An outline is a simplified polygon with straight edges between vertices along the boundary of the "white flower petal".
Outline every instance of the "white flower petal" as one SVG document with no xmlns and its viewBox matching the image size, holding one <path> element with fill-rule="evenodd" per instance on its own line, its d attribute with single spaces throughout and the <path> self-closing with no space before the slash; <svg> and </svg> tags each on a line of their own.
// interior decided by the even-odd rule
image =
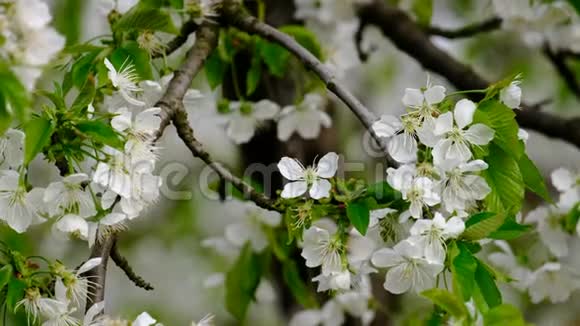
<svg viewBox="0 0 580 326">
<path fill-rule="evenodd" d="M 282 198 L 294 198 L 303 195 L 307 190 L 307 183 L 304 181 L 297 181 L 293 182 L 290 182 L 285 185 L 281 195 Z"/>
<path fill-rule="evenodd" d="M 331 184 L 328 180 L 323 179 L 319 179 L 315 181 L 314 181 L 311 187 L 309 193 L 312 199 L 318 199 L 325 198 L 330 196 Z"/>
<path fill-rule="evenodd" d="M 471 143 L 477 145 L 487 145 L 494 137 L 495 131 L 489 127 L 483 124 L 474 124 L 464 133 L 464 137 Z"/>
<path fill-rule="evenodd" d="M 80 266 L 77 272 L 75 273 L 78 275 L 82 274 L 90 270 L 91 270 L 101 264 L 102 260 L 101 256 L 96 258 L 94 258 L 90 259 Z"/>
<path fill-rule="evenodd" d="M 435 135 L 442 135 L 453 130 L 453 115 L 451 112 L 447 112 L 442 114 L 436 119 L 435 120 L 435 129 L 434 131 Z"/>
<path fill-rule="evenodd" d="M 333 152 L 329 152 L 321 158 L 316 167 L 315 172 L 319 177 L 326 178 L 330 178 L 335 175 L 338 168 L 338 164 L 339 156 Z"/>
<path fill-rule="evenodd" d="M 278 162 L 277 166 L 281 174 L 287 179 L 293 181 L 302 180 L 304 177 L 304 169 L 297 160 L 288 157 L 284 157 Z"/>
<path fill-rule="evenodd" d="M 442 86 L 438 85 L 428 88 L 424 93 L 424 97 L 426 102 L 431 105 L 440 103 L 444 100 L 445 96 L 446 89 Z"/>
<path fill-rule="evenodd" d="M 407 272 L 405 264 L 401 264 L 394 267 L 387 272 L 385 282 L 383 286 L 388 291 L 394 294 L 399 294 L 407 292 L 411 288 L 413 280 L 412 279 L 412 274 Z"/>
<path fill-rule="evenodd" d="M 401 130 L 402 126 L 402 123 L 400 119 L 394 116 L 390 115 L 383 115 L 379 120 L 373 123 L 372 128 L 375 133 L 380 137 L 391 137 Z"/>
<path fill-rule="evenodd" d="M 408 107 L 412 107 L 415 108 L 420 107 L 423 105 L 424 97 L 422 92 L 418 89 L 406 88 L 405 93 L 402 99 L 403 104 Z"/>
<path fill-rule="evenodd" d="M 466 99 L 462 99 L 456 103 L 454 111 L 454 117 L 457 124 L 460 129 L 464 128 L 468 125 L 472 123 L 475 110 L 476 110 L 476 104 L 470 100 Z"/>
</svg>

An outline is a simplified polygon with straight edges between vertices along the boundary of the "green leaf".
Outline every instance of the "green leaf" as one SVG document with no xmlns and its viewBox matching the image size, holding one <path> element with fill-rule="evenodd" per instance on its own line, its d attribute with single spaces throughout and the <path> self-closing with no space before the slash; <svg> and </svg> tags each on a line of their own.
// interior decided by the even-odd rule
<svg viewBox="0 0 580 326">
<path fill-rule="evenodd" d="M 25 282 L 21 280 L 14 277 L 12 277 L 8 284 L 8 289 L 6 297 L 6 304 L 9 311 L 14 311 L 17 303 L 24 298 L 25 291 L 27 287 Z"/>
<path fill-rule="evenodd" d="M 279 28 L 279 30 L 291 36 L 301 45 L 316 57 L 321 60 L 323 60 L 323 53 L 322 48 L 319 41 L 314 33 L 309 29 L 304 26 L 298 25 L 287 25 Z"/>
<path fill-rule="evenodd" d="M 483 171 L 482 175 L 486 180 L 492 192 L 485 198 L 485 202 L 489 211 L 500 212 L 505 211 L 509 214 L 514 214 L 520 210 L 523 202 L 525 190 L 524 183 L 519 167 L 518 161 L 512 156 L 508 154 L 498 146 L 491 144 L 489 147 L 490 153 L 485 159 L 489 166 L 487 170 Z"/>
<path fill-rule="evenodd" d="M 79 59 L 72 65 L 71 70 L 71 74 L 72 84 L 79 89 L 82 89 L 86 82 L 90 74 L 94 69 L 94 65 L 95 61 L 101 52 L 101 49 L 97 49 L 86 54 Z"/>
<path fill-rule="evenodd" d="M 449 313 L 452 317 L 460 318 L 468 316 L 468 312 L 466 306 L 455 296 L 450 292 L 446 290 L 437 288 L 433 288 L 422 292 L 421 295 L 431 300 L 435 304 L 445 311 Z"/>
<path fill-rule="evenodd" d="M 291 55 L 287 50 L 280 46 L 276 44 L 263 40 L 258 40 L 257 46 L 259 50 L 259 54 L 264 61 L 269 70 L 272 75 L 279 77 L 283 77 L 288 67 L 288 65 Z"/>
<path fill-rule="evenodd" d="M 346 210 L 347 216 L 353 225 L 356 229 L 361 235 L 365 235 L 368 228 L 369 223 L 370 219 L 370 211 L 368 205 L 363 201 L 355 201 L 347 204 Z"/>
<path fill-rule="evenodd" d="M 205 63 L 204 68 L 205 74 L 208 82 L 211 88 L 214 89 L 218 86 L 222 84 L 225 73 L 227 69 L 228 64 L 222 60 L 218 52 L 219 51 L 214 51 L 208 58 Z"/>
<path fill-rule="evenodd" d="M 575 8 L 578 13 L 580 13 L 580 0 L 568 0 L 569 3 Z"/>
<path fill-rule="evenodd" d="M 425 26 L 429 26 L 431 22 L 431 18 L 433 13 L 433 0 L 414 0 L 411 9 L 415 16 L 416 16 L 417 22 L 421 25 Z"/>
<path fill-rule="evenodd" d="M 29 99 L 27 90 L 21 83 L 18 77 L 15 75 L 7 64 L 0 62 L 0 92 L 3 98 L 6 112 L 10 112 L 21 122 L 26 122 L 29 117 Z M 6 121 L 1 124 L 6 124 Z"/>
<path fill-rule="evenodd" d="M 117 49 L 111 54 L 110 59 L 118 72 L 122 67 L 126 67 L 129 63 L 132 65 L 140 79 L 141 80 L 149 80 L 153 79 L 153 75 L 150 61 L 150 57 L 146 50 L 140 48 L 136 42 L 131 41 L 124 44 L 123 47 Z"/>
<path fill-rule="evenodd" d="M 254 300 L 255 292 L 259 284 L 262 275 L 263 265 L 260 256 L 253 253 L 251 246 L 248 242 L 242 249 L 237 260 L 231 269 L 227 272 L 225 281 L 226 293 L 226 308 L 234 317 L 240 321 L 244 320 L 249 304 Z"/>
<path fill-rule="evenodd" d="M 509 216 L 511 217 L 506 218 L 503 224 L 495 231 L 491 233 L 488 237 L 494 239 L 512 240 L 518 238 L 531 230 L 532 226 L 528 225 L 524 225 L 517 223 L 514 216 Z"/>
<path fill-rule="evenodd" d="M 524 147 L 518 137 L 518 133 L 519 127 L 515 119 L 515 114 L 513 110 L 496 100 L 489 99 L 480 103 L 479 104 L 474 114 L 473 123 L 482 123 L 492 128 L 495 132 L 492 144 L 495 144 L 501 148 L 506 153 L 517 159 L 524 153 Z"/>
<path fill-rule="evenodd" d="M 50 141 L 50 139 L 54 131 L 54 127 L 50 120 L 44 117 L 35 117 L 26 124 L 24 128 L 25 135 L 24 154 L 24 164 L 27 165 L 37 156 Z"/>
<path fill-rule="evenodd" d="M 502 299 L 501 294 L 495 283 L 495 280 L 493 276 L 487 268 L 481 261 L 477 260 L 477 267 L 475 273 L 475 280 L 478 288 L 485 302 L 490 309 L 499 305 L 502 303 Z"/>
<path fill-rule="evenodd" d="M 291 260 L 287 260 L 283 265 L 283 278 L 286 285 L 293 295 L 297 302 L 301 304 L 305 308 L 314 308 L 318 307 L 318 303 L 314 294 L 308 287 L 300 276 L 298 268 L 295 262 Z"/>
<path fill-rule="evenodd" d="M 453 288 L 455 293 L 463 299 L 463 301 L 468 301 L 472 296 L 475 285 L 475 272 L 477 268 L 477 261 L 470 251 L 467 245 L 462 242 L 454 242 L 450 247 L 450 259 L 451 261 L 450 268 L 452 275 Z"/>
<path fill-rule="evenodd" d="M 526 188 L 535 193 L 541 197 L 546 201 L 552 203 L 553 201 L 545 184 L 544 179 L 542 175 L 539 170 L 531 159 L 524 153 L 520 158 L 518 162 L 519 166 Z"/>
<path fill-rule="evenodd" d="M 246 76 L 246 95 L 249 96 L 253 94 L 258 86 L 261 78 L 262 72 L 262 66 L 261 61 L 258 57 L 254 57 L 250 68 Z"/>
<path fill-rule="evenodd" d="M 184 7 L 184 0 L 169 0 L 169 2 L 172 8 L 177 9 L 183 9 Z"/>
<path fill-rule="evenodd" d="M 6 265 L 1 268 L 0 269 L 0 292 L 2 291 L 4 287 L 8 284 L 13 274 L 13 269 L 11 265 Z"/>
<path fill-rule="evenodd" d="M 479 240 L 488 237 L 492 232 L 496 230 L 504 223 L 505 217 L 504 213 L 481 212 L 473 215 L 469 217 L 465 224 L 466 228 L 460 237 L 470 240 Z"/>
<path fill-rule="evenodd" d="M 76 128 L 81 132 L 96 142 L 104 144 L 112 147 L 118 149 L 122 150 L 124 145 L 123 141 L 118 134 L 109 124 L 99 120 L 86 120 L 88 121 L 83 121 L 76 124 Z"/>
<path fill-rule="evenodd" d="M 84 109 L 93 101 L 96 91 L 93 78 L 89 78 L 81 90 L 79 94 L 76 98 L 71 107 L 71 110 L 75 111 Z"/>
<path fill-rule="evenodd" d="M 8 104 L 4 95 L 1 91 L 0 94 L 0 136 L 3 135 L 10 126 L 13 120 L 13 119 L 12 115 L 8 108 Z"/>
<path fill-rule="evenodd" d="M 402 200 L 402 196 L 400 192 L 391 187 L 386 181 L 382 181 L 384 182 L 380 182 L 372 184 L 367 187 L 367 194 L 373 198 L 379 203 L 391 203 Z"/>
<path fill-rule="evenodd" d="M 502 326 L 506 325 L 515 326 L 525 326 L 526 323 L 519 309 L 511 305 L 507 304 L 503 304 L 490 309 L 484 316 L 484 326 Z"/>
<path fill-rule="evenodd" d="M 160 31 L 173 34 L 178 34 L 179 30 L 174 25 L 170 15 L 166 12 L 159 9 L 144 5 L 137 5 L 132 8 L 121 17 L 113 27 L 114 32 L 129 30 L 137 30 Z"/>
</svg>

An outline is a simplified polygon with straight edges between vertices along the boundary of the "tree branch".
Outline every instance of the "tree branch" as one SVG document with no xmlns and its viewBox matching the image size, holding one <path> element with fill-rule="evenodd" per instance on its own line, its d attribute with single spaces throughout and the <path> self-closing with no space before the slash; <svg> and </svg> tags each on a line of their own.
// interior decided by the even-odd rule
<svg viewBox="0 0 580 326">
<path fill-rule="evenodd" d="M 114 239 L 113 244 L 110 251 L 110 257 L 115 263 L 136 286 L 144 289 L 148 291 L 154 290 L 153 286 L 136 273 L 130 265 L 128 261 L 120 252 L 117 244 L 119 239 Z"/>
<path fill-rule="evenodd" d="M 546 56 L 562 78 L 570 90 L 576 97 L 580 99 L 580 85 L 574 73 L 570 68 L 566 62 L 566 56 L 561 53 L 552 51 L 549 45 L 545 45 L 543 51 Z"/>
<path fill-rule="evenodd" d="M 355 115 L 361 122 L 382 149 L 386 156 L 389 164 L 393 166 L 399 165 L 389 155 L 384 142 L 372 129 L 372 125 L 378 118 L 370 111 L 338 80 L 337 80 L 332 72 L 310 52 L 299 44 L 294 38 L 259 20 L 248 13 L 237 1 L 229 0 L 225 0 L 222 7 L 221 17 L 224 24 L 230 25 L 248 33 L 258 35 L 263 38 L 284 47 L 303 63 L 306 67 L 314 72 L 325 84 L 328 90 L 335 94 Z"/>
<path fill-rule="evenodd" d="M 114 234 L 108 234 L 99 241 L 98 236 L 89 258 L 96 258 L 100 257 L 102 259 L 101 264 L 85 273 L 85 275 L 90 281 L 94 282 L 94 288 L 92 291 L 88 291 L 85 310 L 88 310 L 94 304 L 103 301 L 105 296 L 105 288 L 107 267 L 110 251 L 115 241 L 116 235 Z"/>
<path fill-rule="evenodd" d="M 485 89 L 491 84 L 468 66 L 458 61 L 432 43 L 427 35 L 405 12 L 387 5 L 382 1 L 376 1 L 358 6 L 358 14 L 362 22 L 379 27 L 384 35 L 391 40 L 396 47 L 415 59 L 426 69 L 442 75 L 459 90 Z M 540 132 L 547 136 L 563 140 L 580 147 L 580 118 L 566 119 L 552 114 L 531 109 L 529 105 L 523 104 L 523 109 L 515 111 L 517 121 L 521 127 Z M 481 94 L 472 93 L 468 95 L 475 100 L 481 99 Z"/>
<path fill-rule="evenodd" d="M 460 28 L 454 29 L 447 29 L 434 26 L 426 27 L 424 30 L 426 34 L 439 36 L 451 39 L 460 38 L 464 38 L 473 36 L 477 34 L 484 33 L 496 30 L 501 27 L 502 19 L 495 17 L 484 21 L 471 24 Z"/>
</svg>

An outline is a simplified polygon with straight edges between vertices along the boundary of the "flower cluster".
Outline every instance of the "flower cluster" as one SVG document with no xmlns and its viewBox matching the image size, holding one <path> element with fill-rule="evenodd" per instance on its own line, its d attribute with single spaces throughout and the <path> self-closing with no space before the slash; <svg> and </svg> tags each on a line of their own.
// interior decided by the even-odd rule
<svg viewBox="0 0 580 326">
<path fill-rule="evenodd" d="M 53 20 L 47 3 L 42 0 L 15 0 L 0 3 L 0 34 L 2 38 L 2 47 L 0 51 L 0 56 L 19 78 L 29 91 L 34 89 L 37 80 L 42 73 L 43 69 L 65 45 L 65 38 L 49 25 Z"/>
</svg>

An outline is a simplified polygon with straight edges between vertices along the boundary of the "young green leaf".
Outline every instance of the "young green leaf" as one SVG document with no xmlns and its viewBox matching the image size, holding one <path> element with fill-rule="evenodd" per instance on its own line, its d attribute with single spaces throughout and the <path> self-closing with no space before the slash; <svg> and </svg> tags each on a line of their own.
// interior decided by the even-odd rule
<svg viewBox="0 0 580 326">
<path fill-rule="evenodd" d="M 467 245 L 462 242 L 453 242 L 449 249 L 450 255 L 450 262 L 451 260 L 450 268 L 452 275 L 453 289 L 455 293 L 465 301 L 467 301 L 471 298 L 475 285 L 475 272 L 477 268 L 477 261 L 470 251 Z"/>
<path fill-rule="evenodd" d="M 8 104 L 6 101 L 4 94 L 0 91 L 0 136 L 3 135 L 10 126 L 13 120 L 12 114 L 9 110 L 8 108 Z"/>
<path fill-rule="evenodd" d="M 8 284 L 13 274 L 13 270 L 12 265 L 6 265 L 1 268 L 0 269 L 0 292 L 2 292 L 3 288 Z"/>
<path fill-rule="evenodd" d="M 82 89 L 88 78 L 91 72 L 95 69 L 94 65 L 97 58 L 102 51 L 102 49 L 96 49 L 84 55 L 73 64 L 70 71 L 71 75 L 72 84 L 78 89 Z"/>
<path fill-rule="evenodd" d="M 369 223 L 370 219 L 370 211 L 365 201 L 355 201 L 347 204 L 346 210 L 347 216 L 353 225 L 360 234 L 365 235 L 368 228 Z"/>
<path fill-rule="evenodd" d="M 305 308 L 314 308 L 318 307 L 318 303 L 314 294 L 308 287 L 300 276 L 298 268 L 295 262 L 291 260 L 287 260 L 283 265 L 283 278 L 286 285 L 293 295 L 297 302 L 301 304 Z"/>
<path fill-rule="evenodd" d="M 25 292 L 27 287 L 25 282 L 13 276 L 8 283 L 8 288 L 6 298 L 6 305 L 9 311 L 14 311 L 18 302 L 24 298 Z"/>
<path fill-rule="evenodd" d="M 493 239 L 497 239 L 510 240 L 515 239 L 527 233 L 532 229 L 532 225 L 524 225 L 517 223 L 514 216 L 509 216 L 511 217 L 506 218 L 504 222 L 498 229 L 491 233 L 490 233 L 488 237 Z"/>
<path fill-rule="evenodd" d="M 431 18 L 433 13 L 433 0 L 414 0 L 411 9 L 415 16 L 416 16 L 417 22 L 421 25 L 425 26 L 429 26 L 431 22 Z"/>
<path fill-rule="evenodd" d="M 498 212 L 506 211 L 509 214 L 518 212 L 523 202 L 525 189 L 523 179 L 520 170 L 518 162 L 513 156 L 508 154 L 497 145 L 492 144 L 489 146 L 490 154 L 485 158 L 489 166 L 487 170 L 483 171 L 482 175 L 486 180 L 492 192 L 485 198 L 485 202 L 489 211 Z"/>
<path fill-rule="evenodd" d="M 516 326 L 525 326 L 526 323 L 519 309 L 511 305 L 507 304 L 503 304 L 490 309 L 484 316 L 484 326 L 501 326 L 505 325 Z"/>
<path fill-rule="evenodd" d="M 279 28 L 279 30 L 291 36 L 301 45 L 316 57 L 321 60 L 323 60 L 323 53 L 322 48 L 318 39 L 316 35 L 309 29 L 304 26 L 296 25 L 287 25 Z"/>
<path fill-rule="evenodd" d="M 246 95 L 249 96 L 253 94 L 258 86 L 261 78 L 262 72 L 262 64 L 260 59 L 257 56 L 253 58 L 252 63 L 248 72 L 246 76 Z"/>
<path fill-rule="evenodd" d="M 531 159 L 524 153 L 520 158 L 518 162 L 519 166 L 526 188 L 535 193 L 541 197 L 546 201 L 551 203 L 553 201 L 545 184 L 544 179 L 541 174 L 539 170 Z"/>
<path fill-rule="evenodd" d="M 107 123 L 97 120 L 86 120 L 88 121 L 83 121 L 76 124 L 76 128 L 88 137 L 95 141 L 112 147 L 121 150 L 123 149 L 124 144 L 118 133 Z"/>
<path fill-rule="evenodd" d="M 222 60 L 218 52 L 219 51 L 214 51 L 208 58 L 205 63 L 204 68 L 205 74 L 208 82 L 211 88 L 214 89 L 218 86 L 222 84 L 225 73 L 227 69 L 228 64 Z"/>
<path fill-rule="evenodd" d="M 256 290 L 260 282 L 263 266 L 262 257 L 252 252 L 251 244 L 247 243 L 242 249 L 237 260 L 231 269 L 227 272 L 225 281 L 226 293 L 226 308 L 234 317 L 240 321 L 244 320 L 248 308 L 250 304 L 254 299 Z"/>
<path fill-rule="evenodd" d="M 495 130 L 494 139 L 493 137 L 492 143 L 500 147 L 506 154 L 511 156 L 518 160 L 524 152 L 524 147 L 518 137 L 518 133 L 519 127 L 515 119 L 515 114 L 513 110 L 496 100 L 489 99 L 480 103 L 479 104 L 474 114 L 473 123 L 483 123 Z"/>
<path fill-rule="evenodd" d="M 79 94 L 76 98 L 71 107 L 71 110 L 75 111 L 84 109 L 93 101 L 96 91 L 94 83 L 94 79 L 89 78 L 81 90 Z"/>
<path fill-rule="evenodd" d="M 290 54 L 287 50 L 280 46 L 276 44 L 263 40 L 259 40 L 256 45 L 259 50 L 259 53 L 271 74 L 278 77 L 283 77 L 288 67 L 289 62 L 290 58 Z"/>
<path fill-rule="evenodd" d="M 460 237 L 470 240 L 479 240 L 488 237 L 490 233 L 498 229 L 504 222 L 505 218 L 505 214 L 503 213 L 480 212 L 469 217 L 465 224 L 466 228 Z"/>
<path fill-rule="evenodd" d="M 35 158 L 37 154 L 41 152 L 46 145 L 50 143 L 50 138 L 54 131 L 54 126 L 51 121 L 44 117 L 39 116 L 30 120 L 24 127 L 25 136 L 24 153 L 24 164 L 27 165 Z"/>
<path fill-rule="evenodd" d="M 117 49 L 111 54 L 110 59 L 114 66 L 119 70 L 129 64 L 133 66 L 135 73 L 138 75 L 140 80 L 149 80 L 153 79 L 152 67 L 151 66 L 149 54 L 134 41 L 131 41 L 124 44 L 123 47 Z"/>
<path fill-rule="evenodd" d="M 442 309 L 447 312 L 452 316 L 459 319 L 468 316 L 468 312 L 465 304 L 450 292 L 446 290 L 437 288 L 433 288 L 425 291 L 420 294 L 427 298 Z"/>
<path fill-rule="evenodd" d="M 0 62 L 0 94 L 1 92 L 6 107 L 10 107 L 10 110 L 14 116 L 21 122 L 26 122 L 29 117 L 29 99 L 27 90 L 16 75 L 12 71 L 8 65 L 3 62 Z"/>
<path fill-rule="evenodd" d="M 481 294 L 487 305 L 490 309 L 499 305 L 502 303 L 502 299 L 501 294 L 496 284 L 493 276 L 487 268 L 481 261 L 477 260 L 477 267 L 475 273 L 475 280 L 478 288 Z"/>
<path fill-rule="evenodd" d="M 178 35 L 179 31 L 175 26 L 170 15 L 166 12 L 150 6 L 142 5 L 137 5 L 132 8 L 121 17 L 113 27 L 114 32 L 129 30 L 136 30 L 159 31 Z"/>
</svg>

